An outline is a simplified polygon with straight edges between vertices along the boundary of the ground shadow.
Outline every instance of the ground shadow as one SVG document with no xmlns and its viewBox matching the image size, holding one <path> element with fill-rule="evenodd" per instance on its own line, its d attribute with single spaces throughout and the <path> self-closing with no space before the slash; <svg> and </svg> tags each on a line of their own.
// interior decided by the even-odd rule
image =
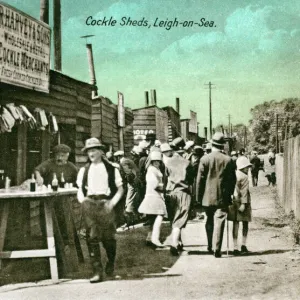
<svg viewBox="0 0 300 300">
<path fill-rule="evenodd" d="M 238 257 L 247 256 L 259 256 L 264 255 L 279 254 L 289 252 L 291 252 L 295 249 L 271 249 L 273 250 L 255 251 L 246 253 L 242 253 L 238 255 L 233 255 L 233 251 L 229 251 L 228 254 L 232 257 L 240 256 Z M 187 254 L 190 255 L 213 255 L 206 251 L 201 251 L 195 250 L 197 251 L 188 251 Z M 226 251 L 222 251 L 222 255 L 227 255 L 227 253 Z"/>
</svg>

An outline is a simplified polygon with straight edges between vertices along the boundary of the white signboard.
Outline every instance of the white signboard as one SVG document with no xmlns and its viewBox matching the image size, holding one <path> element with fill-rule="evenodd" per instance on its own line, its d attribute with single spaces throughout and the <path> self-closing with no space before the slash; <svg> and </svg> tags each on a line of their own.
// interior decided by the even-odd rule
<svg viewBox="0 0 300 300">
<path fill-rule="evenodd" d="M 118 92 L 118 126 L 121 127 L 125 127 L 125 114 L 124 101 L 124 97 L 122 93 Z"/>
<path fill-rule="evenodd" d="M 190 115 L 189 128 L 189 132 L 194 133 L 198 133 L 198 128 L 197 117 L 197 113 L 192 111 L 190 111 Z"/>
<path fill-rule="evenodd" d="M 44 92 L 49 92 L 50 51 L 51 33 L 50 29 L 48 25 L 35 19 L 0 1 L 0 81 L 6 83 Z"/>
</svg>

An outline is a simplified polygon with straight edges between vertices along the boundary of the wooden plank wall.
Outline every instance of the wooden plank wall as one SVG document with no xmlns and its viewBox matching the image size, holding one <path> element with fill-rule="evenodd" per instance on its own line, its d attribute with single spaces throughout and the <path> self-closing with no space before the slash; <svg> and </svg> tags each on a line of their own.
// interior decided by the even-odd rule
<svg viewBox="0 0 300 300">
<path fill-rule="evenodd" d="M 286 213 L 290 213 L 290 211 L 293 211 L 297 219 L 300 220 L 300 184 L 299 180 L 300 170 L 299 172 L 300 164 L 300 136 L 285 141 L 284 148 L 284 152 L 283 156 L 279 154 L 276 157 L 276 166 L 277 188 L 279 198 L 281 205 L 285 208 Z"/>
<path fill-rule="evenodd" d="M 90 136 L 91 128 L 92 102 L 91 95 L 92 87 L 91 85 L 74 79 L 60 73 L 50 70 L 50 89 L 49 93 L 44 93 L 0 83 L 0 104 L 4 104 L 14 102 L 17 106 L 22 104 L 32 111 L 38 107 L 45 110 L 47 112 L 52 112 L 56 117 L 59 124 L 74 125 L 76 132 L 74 132 L 74 136 L 76 136 L 75 147 L 76 148 L 71 150 L 74 151 L 76 164 L 81 165 L 85 162 L 85 158 L 81 151 L 85 139 Z"/>
<path fill-rule="evenodd" d="M 168 107 L 164 107 L 163 110 L 165 110 L 167 112 L 168 116 L 168 142 L 170 142 L 175 138 L 179 136 L 181 136 L 180 116 L 179 114 L 173 107 L 169 106 Z"/>
<path fill-rule="evenodd" d="M 119 148 L 118 116 L 118 109 L 117 105 L 113 103 L 107 98 L 101 96 L 93 100 L 94 101 L 92 109 L 92 136 L 99 138 L 104 144 L 113 146 L 113 151 L 117 151 Z M 133 115 L 132 110 L 126 107 L 125 110 L 125 118 L 124 139 L 124 143 L 125 153 L 129 154 L 133 146 Z"/>
<path fill-rule="evenodd" d="M 167 112 L 159 108 L 156 108 L 156 138 L 162 142 L 163 143 L 168 142 L 168 116 Z"/>
</svg>

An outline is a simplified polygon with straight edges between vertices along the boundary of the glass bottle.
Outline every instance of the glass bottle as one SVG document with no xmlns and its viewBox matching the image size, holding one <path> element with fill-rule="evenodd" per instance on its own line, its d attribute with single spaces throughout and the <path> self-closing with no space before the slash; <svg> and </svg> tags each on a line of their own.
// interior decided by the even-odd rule
<svg viewBox="0 0 300 300">
<path fill-rule="evenodd" d="M 36 181 L 33 173 L 32 176 L 30 183 L 30 190 L 31 192 L 35 192 L 36 190 Z"/>
<path fill-rule="evenodd" d="M 52 185 L 51 183 L 53 191 L 57 191 L 58 189 L 58 181 L 56 173 L 55 172 L 53 176 Z"/>
</svg>

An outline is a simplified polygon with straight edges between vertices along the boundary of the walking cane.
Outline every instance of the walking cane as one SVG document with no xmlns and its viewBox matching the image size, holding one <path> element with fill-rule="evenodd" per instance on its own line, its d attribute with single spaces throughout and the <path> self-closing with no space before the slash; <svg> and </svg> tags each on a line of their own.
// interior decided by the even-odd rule
<svg viewBox="0 0 300 300">
<path fill-rule="evenodd" d="M 227 258 L 229 255 L 229 230 L 228 219 L 226 219 L 227 226 L 226 224 L 227 230 Z"/>
</svg>

